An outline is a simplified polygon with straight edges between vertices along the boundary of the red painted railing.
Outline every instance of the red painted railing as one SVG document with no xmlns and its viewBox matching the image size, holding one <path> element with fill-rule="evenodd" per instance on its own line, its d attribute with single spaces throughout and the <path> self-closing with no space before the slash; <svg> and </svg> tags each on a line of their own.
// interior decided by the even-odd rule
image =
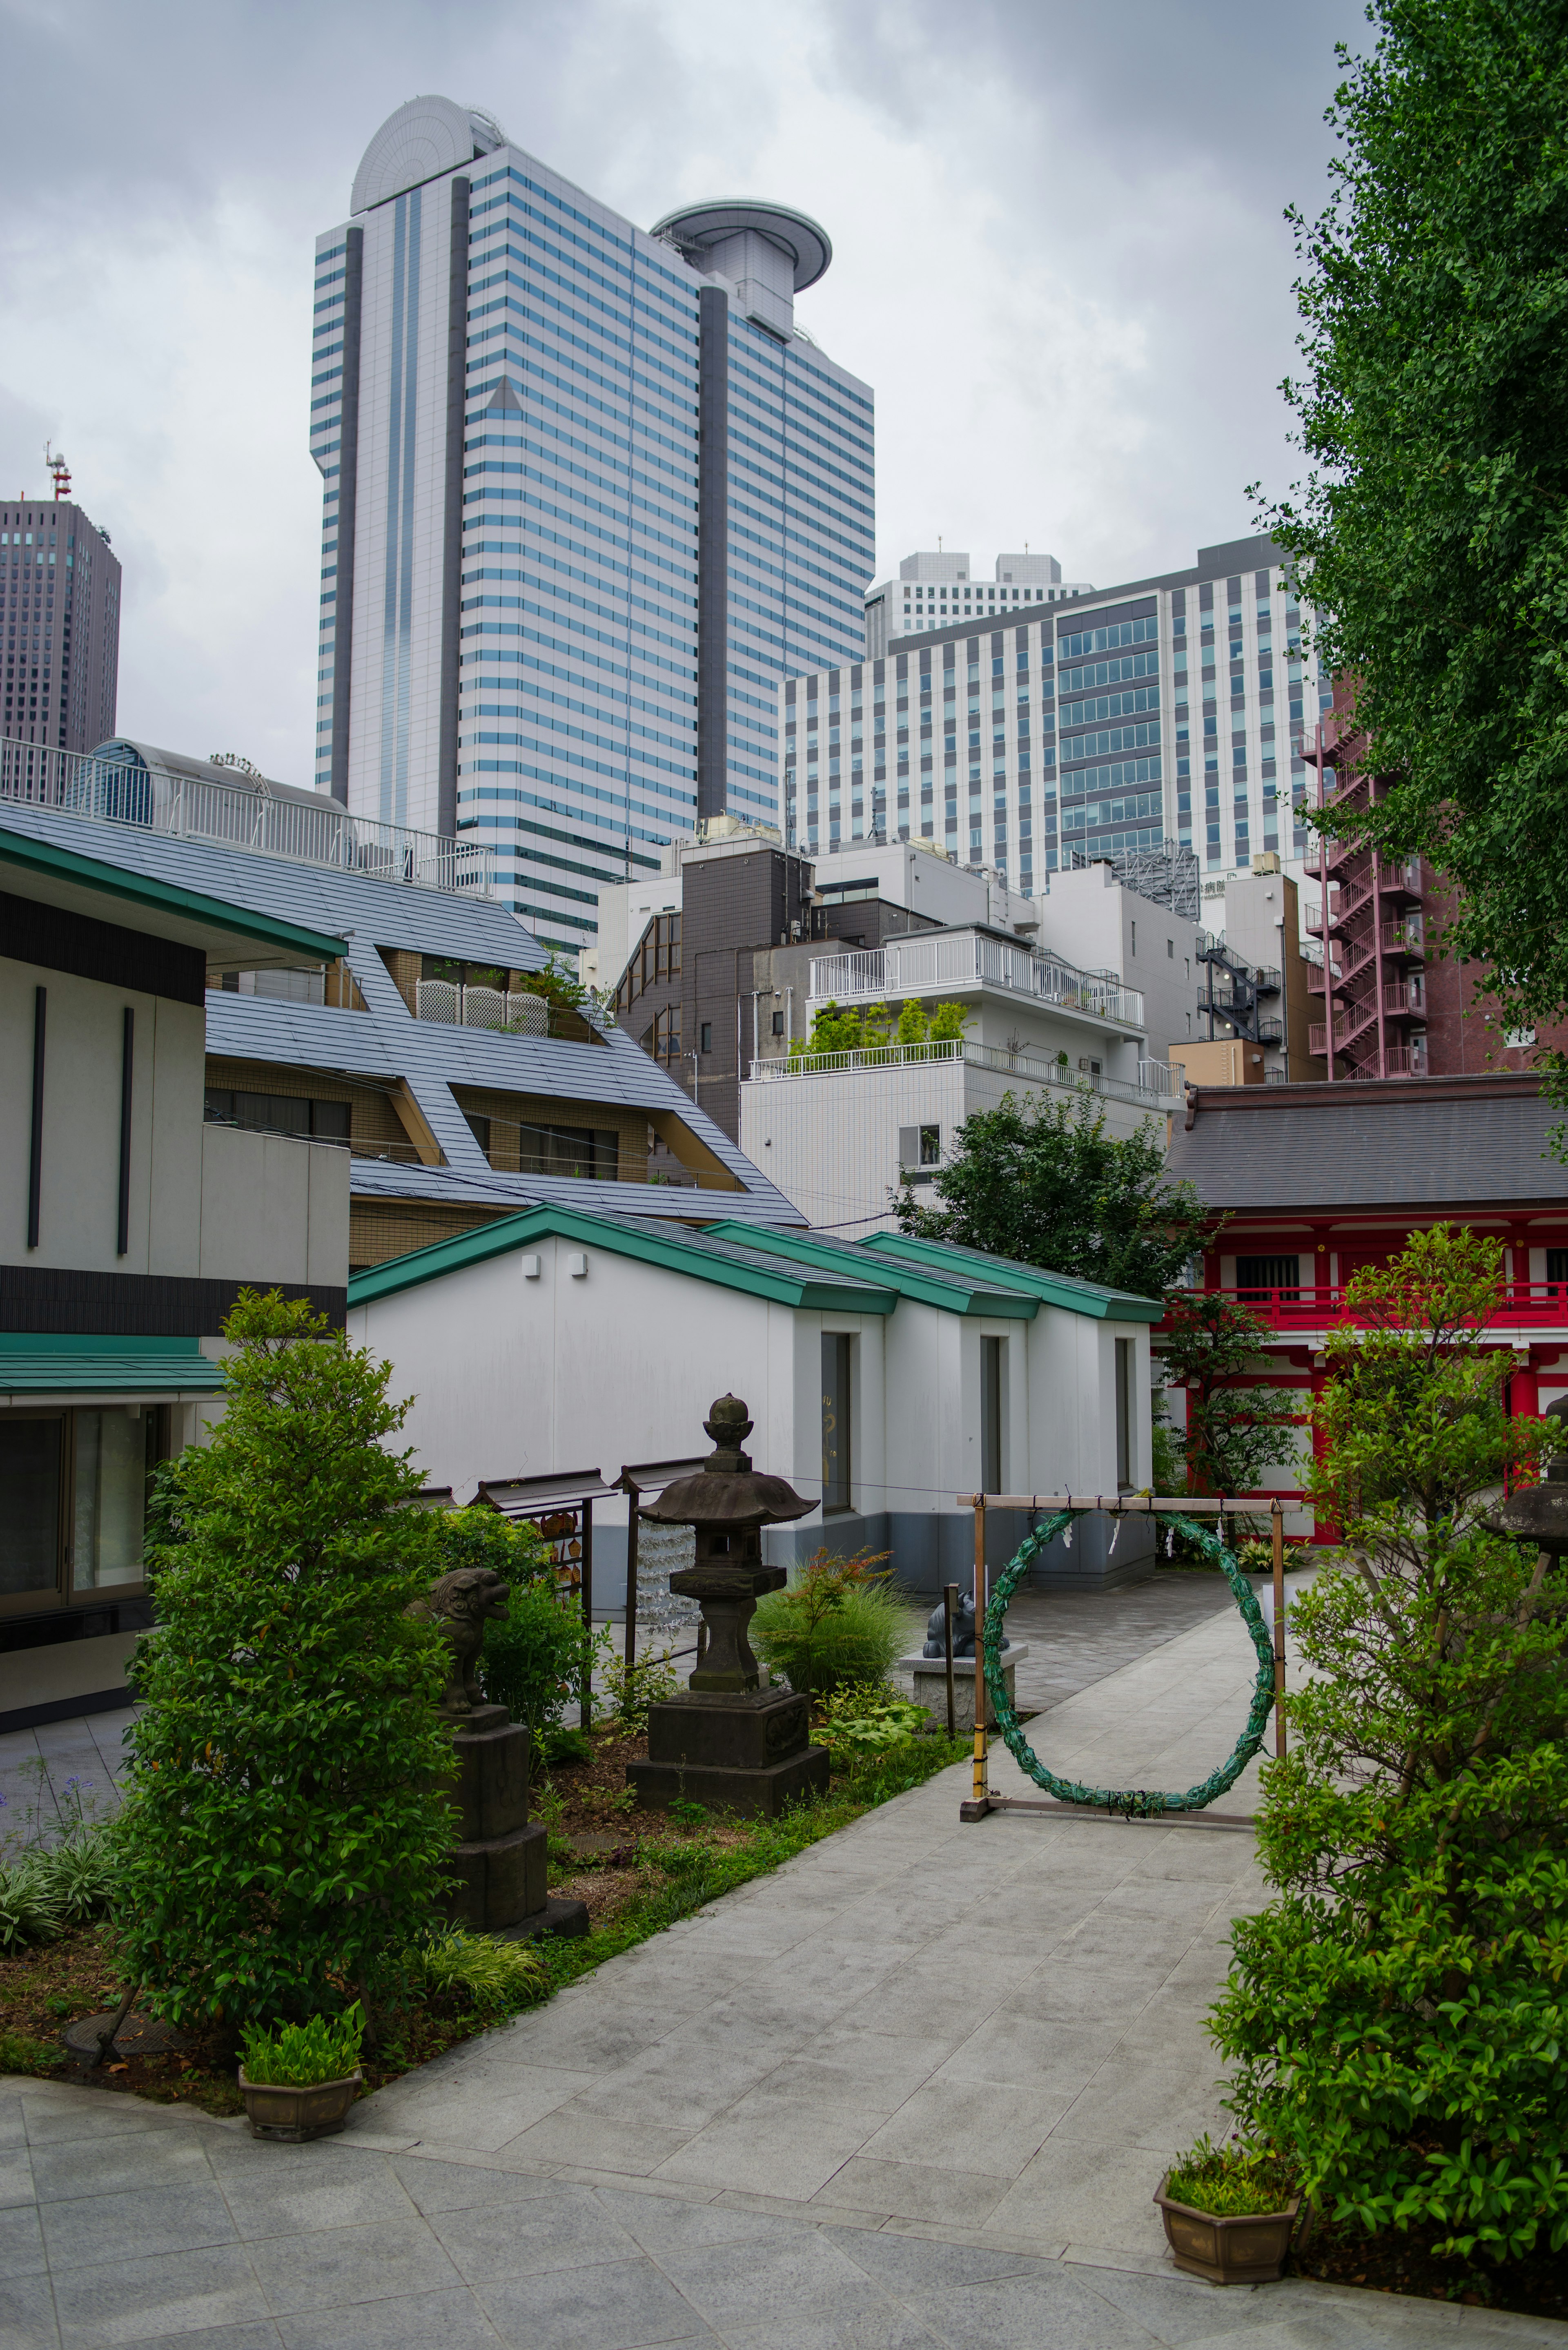
<svg viewBox="0 0 1568 2350">
<path fill-rule="evenodd" d="M 1361 1317 L 1345 1313 L 1344 1285 L 1324 1285 L 1272 1289 L 1233 1288 L 1220 1293 L 1247 1306 L 1270 1328 L 1281 1331 L 1311 1331 L 1345 1322 L 1360 1323 Z M 1489 1328 L 1502 1330 L 1546 1326 L 1568 1329 L 1568 1282 L 1520 1282 L 1504 1284 Z"/>
</svg>

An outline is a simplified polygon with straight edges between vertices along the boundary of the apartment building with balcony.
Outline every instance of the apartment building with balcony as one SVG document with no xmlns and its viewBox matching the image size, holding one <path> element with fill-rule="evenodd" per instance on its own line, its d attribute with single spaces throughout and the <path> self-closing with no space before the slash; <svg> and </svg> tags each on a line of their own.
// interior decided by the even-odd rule
<svg viewBox="0 0 1568 2350">
<path fill-rule="evenodd" d="M 1494 1236 L 1503 1246 L 1503 1274 L 1490 1342 L 1511 1355 L 1511 1409 L 1532 1415 L 1568 1392 L 1568 1169 L 1550 1146 L 1559 1114 L 1533 1074 L 1503 1072 L 1467 1076 L 1368 1078 L 1357 1083 L 1190 1088 L 1184 1115 L 1174 1121 L 1168 1173 L 1192 1180 L 1217 1220 L 1203 1262 L 1203 1287 L 1243 1300 L 1269 1330 L 1262 1367 L 1269 1381 L 1301 1396 L 1300 1448 L 1311 1443 L 1304 1413 L 1324 1383 L 1326 1337 L 1349 1319 L 1345 1290 L 1354 1274 L 1398 1254 L 1413 1232 L 1447 1221 Z M 1296 1488 L 1300 1470 L 1290 1466 L 1266 1481 L 1273 1491 Z M 1287 1521 L 1302 1534 L 1312 1531 L 1307 1516 Z M 1177 1389 L 1173 1415 L 1179 1426 L 1185 1405 Z"/>
<path fill-rule="evenodd" d="M 348 1269 L 348 1157 L 296 1131 L 255 1132 L 204 1121 L 209 988 L 224 972 L 287 991 L 342 955 L 347 942 L 329 922 L 244 904 L 233 890 L 121 854 L 125 827 L 41 815 L 0 798 L 0 1731 L 126 1703 L 125 1665 L 152 1615 L 143 1546 L 148 1479 L 159 1461 L 192 1441 L 221 1404 L 222 1325 L 243 1285 L 279 1289 L 343 1325 Z"/>
<path fill-rule="evenodd" d="M 576 1010 L 551 984 L 538 940 L 499 898 L 487 846 L 360 818 L 325 796 L 292 792 L 142 747 L 114 745 L 87 759 L 48 753 L 49 765 L 0 779 L 0 818 L 15 829 L 171 887 L 195 889 L 241 910 L 340 937 L 342 951 L 284 971 L 215 966 L 205 999 L 205 1113 L 213 1126 L 311 1137 L 347 1149 L 351 1198 L 348 1252 L 356 1270 L 452 1236 L 543 1199 L 559 1198 L 612 1212 L 680 1218 L 722 1213 L 795 1222 L 794 1211 L 693 1099 L 617 1024 Z"/>
<path fill-rule="evenodd" d="M 1177 957 L 1175 920 L 1150 907 L 1149 965 L 1159 1010 L 1112 967 L 1089 972 L 1023 939 L 977 925 L 919 932 L 878 946 L 810 957 L 805 1007 L 808 1015 L 827 1007 L 885 1012 L 891 1022 L 906 1003 L 958 1005 L 965 1024 L 960 1038 L 827 1052 L 798 1049 L 755 1057 L 741 1090 L 741 1145 L 815 1225 L 859 1234 L 895 1227 L 897 1198 L 905 1183 L 928 1191 L 950 1157 L 964 1119 L 1012 1096 L 1027 1103 L 1070 1102 L 1086 1093 L 1114 1135 L 1129 1135 L 1152 1117 L 1162 1142 L 1183 1076 L 1165 1047 L 1180 984 L 1172 975 L 1191 955 Z"/>
</svg>

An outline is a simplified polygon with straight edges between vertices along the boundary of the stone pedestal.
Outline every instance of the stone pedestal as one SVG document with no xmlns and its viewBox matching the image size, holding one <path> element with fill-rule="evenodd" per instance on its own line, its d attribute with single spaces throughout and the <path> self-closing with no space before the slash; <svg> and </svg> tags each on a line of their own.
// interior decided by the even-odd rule
<svg viewBox="0 0 1568 2350">
<path fill-rule="evenodd" d="M 946 1726 L 946 1659 L 917 1654 L 901 1658 L 895 1669 L 900 1678 L 909 1677 L 913 1700 L 923 1706 L 940 1729 Z M 975 1721 L 974 1658 L 954 1659 L 953 1669 L 955 1732 L 963 1733 L 973 1730 Z M 1002 1674 L 1008 1702 L 1016 1707 L 1014 1678 L 1017 1664 L 1028 1655 L 1028 1644 L 1012 1642 L 1002 1651 Z M 995 1712 L 987 1690 L 986 1728 L 995 1728 Z"/>
<path fill-rule="evenodd" d="M 547 1890 L 547 1831 L 542 1822 L 528 1823 L 530 1736 L 524 1726 L 513 1724 L 504 1706 L 482 1705 L 453 1720 L 457 1772 L 447 1791 L 460 1822 L 460 1841 L 448 1864 L 459 1881 L 450 1901 L 453 1920 L 471 1930 L 511 1936 L 540 1928 L 569 1935 L 587 1931 L 587 1910 L 581 1903 L 551 1903 Z"/>
<path fill-rule="evenodd" d="M 831 1762 L 826 1749 L 810 1745 L 809 1704 L 804 1695 L 769 1690 L 732 1693 L 694 1689 L 649 1708 L 648 1760 L 630 1762 L 628 1774 L 642 1806 L 663 1809 L 675 1800 L 689 1799 L 753 1816 L 775 1817 L 791 1802 L 814 1790 L 826 1791 Z"/>
</svg>

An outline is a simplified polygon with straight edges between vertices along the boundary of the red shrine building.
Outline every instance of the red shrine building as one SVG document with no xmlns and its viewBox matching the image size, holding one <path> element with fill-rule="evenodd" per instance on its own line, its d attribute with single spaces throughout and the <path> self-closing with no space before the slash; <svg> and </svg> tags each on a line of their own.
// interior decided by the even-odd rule
<svg viewBox="0 0 1568 2350">
<path fill-rule="evenodd" d="M 1203 1285 L 1245 1301 L 1268 1328 L 1267 1379 L 1302 1391 L 1303 1403 L 1323 1385 L 1327 1334 L 1345 1319 L 1345 1287 L 1355 1274 L 1398 1254 L 1412 1232 L 1446 1222 L 1494 1236 L 1504 1244 L 1504 1289 L 1490 1336 L 1514 1358 L 1508 1392 L 1511 1410 L 1532 1417 L 1568 1390 L 1568 1164 L 1553 1154 L 1549 1137 L 1564 1120 L 1532 1073 L 1370 1078 L 1345 1085 L 1306 1084 L 1189 1088 L 1186 1112 L 1174 1118 L 1168 1175 L 1191 1180 L 1221 1223 L 1203 1261 Z M 1295 1473 L 1284 1468 L 1270 1482 L 1282 1492 L 1296 1485 Z M 1311 1516 L 1293 1513 L 1287 1529 L 1309 1535 Z"/>
</svg>

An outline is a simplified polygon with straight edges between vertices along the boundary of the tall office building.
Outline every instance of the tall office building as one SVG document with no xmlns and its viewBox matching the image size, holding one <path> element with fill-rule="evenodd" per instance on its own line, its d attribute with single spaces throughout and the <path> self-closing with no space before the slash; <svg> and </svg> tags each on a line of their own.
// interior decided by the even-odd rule
<svg viewBox="0 0 1568 2350">
<path fill-rule="evenodd" d="M 121 567 L 110 549 L 108 532 L 93 525 L 80 506 L 67 498 L 0 500 L 0 626 L 5 650 L 4 736 L 78 753 L 92 750 L 116 732 Z"/>
<path fill-rule="evenodd" d="M 1329 690 L 1302 650 L 1300 608 L 1280 547 L 1264 536 L 1199 549 L 1194 567 L 1115 588 L 1079 590 L 1043 611 L 953 610 L 891 636 L 884 658 L 826 670 L 780 685 L 780 823 L 786 847 L 814 851 L 865 838 L 925 838 L 965 864 L 992 868 L 1025 895 L 1037 891 L 1052 871 L 1085 858 L 1146 856 L 1170 841 L 1198 858 L 1206 899 L 1222 898 L 1226 875 L 1272 850 L 1293 879 L 1306 879 L 1304 732 L 1308 743 Z"/>
<path fill-rule="evenodd" d="M 575 949 L 593 941 L 597 888 L 657 868 L 659 845 L 726 809 L 772 820 L 776 806 L 776 685 L 785 672 L 859 655 L 874 546 L 873 403 L 868 387 L 827 359 L 794 321 L 794 296 L 829 266 L 829 239 L 800 213 L 746 201 L 687 207 L 644 232 L 508 141 L 492 119 L 431 96 L 402 107 L 370 140 L 354 182 L 348 221 L 317 240 L 311 450 L 325 478 L 316 783 L 361 815 L 442 833 L 471 832 L 494 847 L 504 897 L 547 941 Z"/>
</svg>

